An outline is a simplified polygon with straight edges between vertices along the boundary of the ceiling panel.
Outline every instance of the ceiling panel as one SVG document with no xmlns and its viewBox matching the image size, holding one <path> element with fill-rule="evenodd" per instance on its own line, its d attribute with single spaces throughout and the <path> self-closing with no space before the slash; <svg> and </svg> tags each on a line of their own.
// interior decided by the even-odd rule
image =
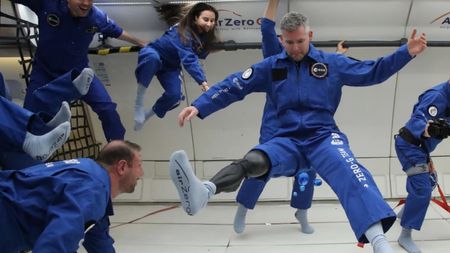
<svg viewBox="0 0 450 253">
<path fill-rule="evenodd" d="M 409 0 L 374 0 L 370 1 L 366 0 L 350 0 L 344 1 L 322 0 L 290 1 L 289 9 L 292 11 L 298 11 L 309 17 L 311 26 L 314 32 L 315 40 L 332 40 L 336 39 L 357 40 L 397 40 L 404 36 L 404 31 L 411 3 Z"/>
</svg>

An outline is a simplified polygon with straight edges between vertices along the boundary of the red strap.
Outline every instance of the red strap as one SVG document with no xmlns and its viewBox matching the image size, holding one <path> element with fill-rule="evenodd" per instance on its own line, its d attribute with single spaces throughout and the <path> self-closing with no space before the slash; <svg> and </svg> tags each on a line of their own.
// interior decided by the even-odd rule
<svg viewBox="0 0 450 253">
<path fill-rule="evenodd" d="M 401 205 L 407 202 L 406 201 L 405 199 L 400 199 L 399 202 L 394 208 L 396 208 Z"/>
<path fill-rule="evenodd" d="M 439 184 L 437 184 L 438 191 L 441 199 L 441 201 L 434 197 L 430 200 L 432 201 L 441 207 L 445 210 L 449 212 L 450 212 L 450 208 L 448 204 L 444 194 Z"/>
<path fill-rule="evenodd" d="M 364 245 L 366 245 L 362 242 L 358 242 L 357 245 L 358 247 L 363 248 L 364 248 Z"/>
</svg>

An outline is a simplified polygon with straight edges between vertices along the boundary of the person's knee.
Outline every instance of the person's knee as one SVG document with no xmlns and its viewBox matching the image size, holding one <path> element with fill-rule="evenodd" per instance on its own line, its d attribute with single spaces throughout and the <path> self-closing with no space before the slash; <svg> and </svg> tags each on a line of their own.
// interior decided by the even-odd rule
<svg viewBox="0 0 450 253">
<path fill-rule="evenodd" d="M 171 94 L 168 98 L 169 102 L 172 106 L 172 107 L 176 106 L 175 107 L 179 105 L 181 101 L 181 95 L 176 95 Z"/>
<path fill-rule="evenodd" d="M 167 103 L 169 109 L 167 110 L 171 110 L 179 106 L 179 105 L 183 99 L 182 94 L 180 93 L 165 93 L 164 95 L 166 103 Z"/>
<path fill-rule="evenodd" d="M 244 156 L 244 160 L 246 160 L 248 164 L 247 168 L 246 169 L 246 176 L 250 178 L 263 176 L 264 175 L 269 171 L 270 167 L 270 161 L 266 154 L 262 151 L 258 150 L 252 150 Z"/>
</svg>

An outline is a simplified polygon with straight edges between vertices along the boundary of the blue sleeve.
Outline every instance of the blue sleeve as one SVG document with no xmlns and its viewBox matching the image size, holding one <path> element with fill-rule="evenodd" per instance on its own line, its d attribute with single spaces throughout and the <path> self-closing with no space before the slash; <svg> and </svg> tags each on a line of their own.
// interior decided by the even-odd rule
<svg viewBox="0 0 450 253">
<path fill-rule="evenodd" d="M 205 75 L 200 65 L 198 56 L 193 52 L 191 45 L 192 42 L 190 41 L 186 44 L 182 42 L 178 34 L 178 30 L 176 30 L 177 35 L 172 42 L 176 49 L 179 57 L 182 64 L 186 70 L 199 85 L 203 83 L 206 79 Z"/>
<path fill-rule="evenodd" d="M 42 10 L 43 6 L 43 0 L 15 0 L 12 2 L 16 3 L 21 4 L 28 7 L 29 8 L 37 14 Z"/>
<path fill-rule="evenodd" d="M 109 37 L 116 38 L 123 34 L 123 29 L 116 24 L 114 20 L 110 19 L 109 18 L 105 12 L 94 6 L 91 11 L 95 11 L 95 16 L 96 22 L 99 27 L 99 31 L 105 35 Z"/>
<path fill-rule="evenodd" d="M 84 237 L 85 225 L 90 222 L 99 220 L 104 217 L 107 204 L 106 202 L 104 186 L 100 184 L 85 173 L 78 171 L 68 170 L 63 173 L 58 174 L 59 177 L 63 177 L 72 181 L 66 184 L 63 190 L 48 208 L 46 220 L 48 220 L 47 226 L 36 241 L 33 250 L 34 253 L 72 253 L 77 251 L 79 242 Z"/>
<path fill-rule="evenodd" d="M 215 112 L 226 107 L 231 104 L 242 99 L 247 95 L 253 92 L 268 92 L 271 84 L 268 80 L 271 80 L 271 61 L 266 60 L 252 66 L 243 72 L 238 72 L 231 75 L 221 82 L 213 86 L 191 104 L 199 110 L 198 117 L 202 119 Z"/>
<path fill-rule="evenodd" d="M 261 24 L 262 42 L 263 57 L 266 58 L 280 53 L 284 50 L 280 42 L 275 31 L 275 22 L 271 20 L 266 18 L 262 18 Z"/>
<path fill-rule="evenodd" d="M 335 55 L 335 66 L 338 70 L 338 74 L 341 82 L 340 83 L 351 86 L 368 86 L 383 82 L 396 73 L 408 63 L 412 58 L 409 53 L 406 45 L 402 45 L 397 51 L 390 55 L 374 60 L 358 61 L 340 54 Z"/>
<path fill-rule="evenodd" d="M 102 219 L 90 230 L 86 233 L 85 238 L 83 244 L 88 253 L 115 253 L 115 250 L 113 246 L 114 242 L 113 238 L 109 234 L 109 227 L 110 223 L 107 215 Z"/>
<path fill-rule="evenodd" d="M 446 118 L 446 112 L 448 103 L 446 98 L 439 92 L 435 90 L 430 90 L 422 94 L 419 98 L 419 102 L 415 106 L 410 120 L 407 122 L 406 126 L 410 131 L 417 139 L 421 138 L 425 130 L 428 121 L 433 119 L 442 118 Z M 433 116 L 432 113 L 431 108 L 436 109 L 437 114 Z"/>
</svg>

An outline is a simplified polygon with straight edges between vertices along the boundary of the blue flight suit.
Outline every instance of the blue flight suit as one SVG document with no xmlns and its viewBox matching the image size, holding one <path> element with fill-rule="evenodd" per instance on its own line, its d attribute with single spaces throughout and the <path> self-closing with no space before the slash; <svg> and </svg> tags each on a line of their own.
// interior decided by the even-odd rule
<svg viewBox="0 0 450 253">
<path fill-rule="evenodd" d="M 28 102 L 34 104 L 39 104 L 39 108 L 44 112 L 52 116 L 56 114 L 60 108 L 61 104 L 65 101 L 69 103 L 80 98 L 82 96 L 77 89 L 72 83 L 75 78 L 79 76 L 80 72 L 74 69 L 60 76 L 46 84 L 32 91 L 28 96 Z"/>
<path fill-rule="evenodd" d="M 112 215 L 111 192 L 110 179 L 107 171 L 94 161 L 90 159 L 75 159 L 52 163 L 47 163 L 19 170 L 0 171 L 0 225 L 0 247 L 4 253 L 15 253 L 26 250 L 33 250 L 33 252 L 45 252 L 72 253 L 77 251 L 80 240 L 84 238 L 84 246 L 88 252 L 102 252 L 110 253 L 115 252 L 113 246 L 113 240 L 109 235 L 109 215 Z M 95 224 L 93 228 L 85 233 L 88 228 Z"/>
<path fill-rule="evenodd" d="M 160 38 L 155 41 L 150 43 L 139 52 L 137 67 L 135 71 L 137 82 L 147 88 L 155 74 L 165 91 L 161 97 L 156 102 L 152 108 L 155 113 L 159 118 L 163 118 L 167 112 L 177 107 L 184 98 L 182 91 L 182 73 L 181 64 L 199 85 L 207 81 L 204 73 L 199 63 L 199 59 L 205 59 L 209 52 L 202 47 L 206 40 L 204 34 L 194 34 L 186 32 L 186 42 L 182 42 L 178 30 L 178 25 L 174 25 L 163 34 Z"/>
<path fill-rule="evenodd" d="M 81 73 L 75 70 L 71 70 L 54 80 L 30 93 L 28 99 L 34 103 L 39 104 L 43 112 L 34 113 L 2 98 L 0 111 L 2 116 L 4 115 L 4 119 L 1 124 L 4 130 L 6 135 L 0 134 L 0 138 L 5 141 L 0 144 L 0 165 L 5 168 L 12 169 L 21 169 L 42 163 L 33 159 L 22 151 L 22 145 L 26 130 L 36 135 L 41 135 L 45 134 L 51 130 L 45 123 L 51 120 L 60 108 L 63 101 L 69 102 L 78 99 L 81 95 L 71 82 Z M 17 147 L 12 149 L 7 147 L 11 147 L 12 143 L 16 143 Z"/>
<path fill-rule="evenodd" d="M 37 14 L 39 21 L 39 38 L 30 79 L 30 84 L 27 88 L 27 93 L 25 98 L 24 107 L 35 112 L 44 111 L 40 104 L 30 98 L 32 92 L 38 88 L 48 83 L 72 69 L 80 71 L 84 68 L 88 67 L 88 53 L 89 45 L 95 33 L 100 32 L 109 37 L 118 38 L 124 31 L 115 24 L 113 20 L 109 19 L 106 14 L 94 5 L 87 17 L 74 17 L 70 14 L 66 0 L 17 0 L 16 2 L 26 5 Z M 88 93 L 84 96 L 81 99 L 89 105 L 98 116 L 102 124 L 105 136 L 108 141 L 124 138 L 125 130 L 116 109 L 116 105 L 111 99 L 104 86 L 98 78 L 94 77 Z"/>
<path fill-rule="evenodd" d="M 376 60 L 357 61 L 342 55 L 322 52 L 310 45 L 309 51 L 302 61 L 294 62 L 285 51 L 255 64 L 245 71 L 233 74 L 214 86 L 192 103 L 199 111 L 198 116 L 202 119 L 236 101 L 241 100 L 250 92 L 266 92 L 273 102 L 276 108 L 278 120 L 280 125 L 272 139 L 253 148 L 265 152 L 272 164 L 268 177 L 291 176 L 302 164 L 302 155 L 317 172 L 331 187 L 338 197 L 345 211 L 355 235 L 360 242 L 368 242 L 364 232 L 373 224 L 381 221 L 384 231 L 388 230 L 395 221 L 395 214 L 383 198 L 369 172 L 356 159 L 350 149 L 348 139 L 336 126 L 334 115 L 340 101 L 343 85 L 356 86 L 367 86 L 385 81 L 403 67 L 412 59 L 405 44 L 394 53 Z"/>
<path fill-rule="evenodd" d="M 44 118 L 49 118 L 49 116 L 43 113 L 36 114 L 25 109 L 1 96 L 0 97 L 0 116 L 2 120 L 0 122 L 0 166 L 4 168 L 13 169 L 19 169 L 35 165 L 42 162 L 37 161 L 27 154 L 23 152 L 23 145 L 27 131 L 36 134 L 41 134 L 46 133 L 51 130 L 45 123 Z"/>
<path fill-rule="evenodd" d="M 305 190 L 301 192 L 298 186 L 298 178 L 294 176 L 294 185 L 290 204 L 293 208 L 302 209 L 307 209 L 311 207 L 314 190 L 314 180 L 316 176 L 315 170 L 307 169 L 306 159 L 295 173 L 289 176 L 293 176 L 304 171 L 308 174 L 309 181 L 305 188 Z M 255 205 L 263 191 L 267 182 L 271 179 L 265 176 L 258 178 L 245 178 L 239 190 L 236 198 L 237 202 L 249 209 L 254 209 Z M 281 53 L 283 48 L 275 32 L 275 22 L 266 18 L 261 18 L 262 48 L 264 58 Z M 264 108 L 260 130 L 260 137 L 259 142 L 260 144 L 270 140 L 278 129 L 277 114 L 276 109 L 269 95 L 266 95 L 266 102 Z"/>
<path fill-rule="evenodd" d="M 422 137 L 429 120 L 442 118 L 450 123 L 450 84 L 446 81 L 426 91 L 420 95 L 418 101 L 415 105 L 411 117 L 405 127 L 413 137 L 422 144 L 418 146 L 397 135 L 395 141 L 396 153 L 405 172 L 414 167 L 422 166 L 427 167 L 430 160 L 430 154 L 442 140 L 433 137 L 427 138 Z M 406 188 L 408 193 L 401 222 L 401 226 L 406 228 L 420 230 L 422 225 L 430 202 L 432 190 L 434 185 L 430 180 L 430 176 L 428 170 L 421 173 L 408 176 Z"/>
<path fill-rule="evenodd" d="M 7 151 L 15 150 L 17 151 L 22 150 L 22 144 L 23 144 L 30 120 L 33 118 L 34 113 L 27 110 L 1 96 L 0 97 L 0 118 L 1 116 L 0 125 L 0 153 Z"/>
<path fill-rule="evenodd" d="M 22 147 L 27 129 L 28 123 L 34 114 L 10 101 L 7 87 L 1 72 L 0 73 L 0 116 L 2 119 L 0 123 L 0 169 L 3 167 L 7 167 L 13 169 L 18 169 L 41 163 L 33 159 L 22 151 Z"/>
</svg>

